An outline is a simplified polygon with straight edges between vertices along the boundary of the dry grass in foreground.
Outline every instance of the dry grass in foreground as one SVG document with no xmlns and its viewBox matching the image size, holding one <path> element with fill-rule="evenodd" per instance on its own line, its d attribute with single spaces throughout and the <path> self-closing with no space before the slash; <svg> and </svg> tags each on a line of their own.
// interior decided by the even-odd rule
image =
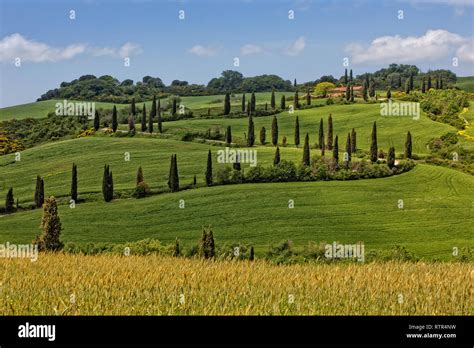
<svg viewBox="0 0 474 348">
<path fill-rule="evenodd" d="M 85 256 L 61 254 L 41 255 L 36 263 L 23 259 L 0 259 L 0 313 L 7 315 L 470 315 L 474 315 L 472 286 L 473 264 L 436 263 L 432 264 L 419 263 L 335 264 L 277 266 L 261 261 L 250 262 L 234 261 L 208 261 L 157 256 Z"/>
</svg>

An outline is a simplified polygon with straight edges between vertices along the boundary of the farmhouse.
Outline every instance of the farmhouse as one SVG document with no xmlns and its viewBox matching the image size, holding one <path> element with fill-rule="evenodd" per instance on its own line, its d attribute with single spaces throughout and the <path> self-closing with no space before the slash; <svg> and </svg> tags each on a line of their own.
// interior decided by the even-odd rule
<svg viewBox="0 0 474 348">
<path fill-rule="evenodd" d="M 327 92 L 329 97 L 334 97 L 345 96 L 346 91 L 346 87 L 344 86 L 340 87 L 337 87 Z M 354 96 L 362 96 L 363 88 L 363 86 L 353 86 Z"/>
</svg>

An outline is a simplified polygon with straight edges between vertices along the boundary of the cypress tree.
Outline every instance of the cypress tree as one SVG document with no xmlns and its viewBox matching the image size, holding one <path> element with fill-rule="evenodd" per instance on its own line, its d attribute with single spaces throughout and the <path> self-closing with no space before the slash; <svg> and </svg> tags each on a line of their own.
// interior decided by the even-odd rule
<svg viewBox="0 0 474 348">
<path fill-rule="evenodd" d="M 242 113 L 246 112 L 245 111 L 246 104 L 246 100 L 245 93 L 243 93 L 242 99 L 242 103 L 241 107 L 242 109 Z"/>
<path fill-rule="evenodd" d="M 156 104 L 155 100 L 152 104 L 152 106 L 149 117 L 148 128 L 149 133 L 153 133 L 153 119 L 156 113 Z"/>
<path fill-rule="evenodd" d="M 311 105 L 311 95 L 309 91 L 309 90 L 308 88 L 306 95 L 306 105 L 309 105 L 307 106 Z"/>
<path fill-rule="evenodd" d="M 345 162 L 349 162 L 347 164 L 351 161 L 352 148 L 351 147 L 351 135 L 352 134 L 348 133 L 346 142 L 346 146 L 345 150 L 347 154 L 347 161 Z"/>
<path fill-rule="evenodd" d="M 203 228 L 202 239 L 201 237 L 200 246 L 200 255 L 206 259 L 214 258 L 215 254 L 215 244 L 212 231 L 209 226 L 207 230 Z"/>
<path fill-rule="evenodd" d="M 8 213 L 13 212 L 14 210 L 14 200 L 13 189 L 11 186 L 7 193 L 6 197 L 5 208 L 5 212 Z"/>
<path fill-rule="evenodd" d="M 318 143 L 319 149 L 323 149 L 324 147 L 324 133 L 323 118 L 321 118 L 320 121 L 318 137 Z"/>
<path fill-rule="evenodd" d="M 400 90 L 402 86 L 402 78 L 400 73 L 398 76 L 398 83 L 397 85 Z"/>
<path fill-rule="evenodd" d="M 249 116 L 248 123 L 248 128 L 247 145 L 248 147 L 252 147 L 254 144 L 255 140 L 254 125 L 253 121 L 252 114 Z"/>
<path fill-rule="evenodd" d="M 356 132 L 354 128 L 353 127 L 351 134 L 351 154 L 355 154 L 357 149 L 356 138 Z"/>
<path fill-rule="evenodd" d="M 213 184 L 213 180 L 212 163 L 212 159 L 211 150 L 209 150 L 208 154 L 207 163 L 206 174 L 205 172 L 206 182 L 207 186 L 211 186 Z"/>
<path fill-rule="evenodd" d="M 266 101 L 265 106 L 265 111 L 269 110 L 268 109 L 268 104 Z"/>
<path fill-rule="evenodd" d="M 295 77 L 294 82 L 294 87 L 297 87 L 297 81 Z"/>
<path fill-rule="evenodd" d="M 229 145 L 232 143 L 232 139 L 231 126 L 229 126 L 227 127 L 226 136 L 226 144 L 230 144 Z"/>
<path fill-rule="evenodd" d="M 272 143 L 275 147 L 278 143 L 278 124 L 276 116 L 274 114 L 272 124 Z"/>
<path fill-rule="evenodd" d="M 278 146 L 277 146 L 274 157 L 274 165 L 276 165 L 280 163 L 280 151 Z"/>
<path fill-rule="evenodd" d="M 36 179 L 36 183 L 34 199 L 36 207 L 39 208 L 43 205 L 44 201 L 44 182 L 42 178 L 38 175 Z"/>
<path fill-rule="evenodd" d="M 375 89 L 375 84 L 374 80 L 371 80 L 369 84 L 369 95 L 371 98 L 375 97 L 376 92 Z"/>
<path fill-rule="evenodd" d="M 112 117 L 112 128 L 114 133 L 116 132 L 118 127 L 117 112 L 116 106 L 114 104 L 113 108 Z"/>
<path fill-rule="evenodd" d="M 173 98 L 172 107 L 172 115 L 176 115 L 177 111 L 177 99 L 175 98 Z"/>
<path fill-rule="evenodd" d="M 349 81 L 352 82 L 353 80 L 353 73 L 351 68 L 350 70 Z"/>
<path fill-rule="evenodd" d="M 158 130 L 161 134 L 163 132 L 162 125 L 161 105 L 160 99 L 158 99 L 157 110 L 157 120 Z"/>
<path fill-rule="evenodd" d="M 171 191 L 171 192 L 175 192 L 179 191 L 179 180 L 177 164 L 177 155 L 173 155 L 171 156 L 170 167 L 170 172 L 169 176 L 168 185 Z"/>
<path fill-rule="evenodd" d="M 410 132 L 408 131 L 407 133 L 405 145 L 405 158 L 412 158 L 412 137 Z"/>
<path fill-rule="evenodd" d="M 299 100 L 298 91 L 296 90 L 294 98 L 294 108 L 297 109 L 300 107 L 299 102 Z"/>
<path fill-rule="evenodd" d="M 426 90 L 425 79 L 423 76 L 421 88 L 422 93 L 426 93 Z"/>
<path fill-rule="evenodd" d="M 142 182 L 144 181 L 144 176 L 143 171 L 141 166 L 140 166 L 137 171 L 136 180 L 136 185 L 138 185 Z"/>
<path fill-rule="evenodd" d="M 75 201 L 73 202 L 77 202 L 78 194 L 77 188 L 78 186 L 77 169 L 77 165 L 74 163 L 73 162 L 72 169 L 71 187 L 71 191 L 70 193 L 71 195 L 71 199 Z"/>
<path fill-rule="evenodd" d="M 367 86 L 366 81 L 364 81 L 363 88 L 362 92 L 364 101 L 368 102 L 368 84 Z"/>
<path fill-rule="evenodd" d="M 414 88 L 413 74 L 410 74 L 409 78 L 410 90 L 411 92 Z"/>
<path fill-rule="evenodd" d="M 353 87 L 351 84 L 350 91 L 350 101 L 353 102 L 355 101 L 354 96 L 354 92 Z"/>
<path fill-rule="evenodd" d="M 128 122 L 129 132 L 134 134 L 135 132 L 135 121 L 133 116 L 131 114 L 128 119 Z"/>
<path fill-rule="evenodd" d="M 333 115 L 329 114 L 328 123 L 328 129 L 327 144 L 327 148 L 328 150 L 332 150 L 333 144 L 333 127 L 332 116 Z"/>
<path fill-rule="evenodd" d="M 310 134 L 306 133 L 304 145 L 303 154 L 303 161 L 302 159 L 303 165 L 308 166 L 310 165 L 310 156 L 309 139 L 309 135 Z"/>
<path fill-rule="evenodd" d="M 46 250 L 51 251 L 56 251 L 62 249 L 63 244 L 60 240 L 60 236 L 62 228 L 62 226 L 58 212 L 57 204 L 55 198 L 52 196 L 45 200 L 45 203 L 43 209 L 42 221 L 40 226 L 43 232 L 41 236 L 35 239 L 34 244 L 38 244 L 38 249 L 42 251 Z"/>
<path fill-rule="evenodd" d="M 408 78 L 405 83 L 405 93 L 408 94 L 410 93 L 410 82 Z"/>
<path fill-rule="evenodd" d="M 347 68 L 345 69 L 344 78 L 344 84 L 347 85 L 348 83 L 348 77 Z"/>
<path fill-rule="evenodd" d="M 99 130 L 100 126 L 100 116 L 98 111 L 96 109 L 94 119 L 94 128 L 97 132 Z"/>
<path fill-rule="evenodd" d="M 230 94 L 228 93 L 227 92 L 225 96 L 224 107 L 224 115 L 228 115 L 230 113 L 231 107 L 230 98 Z"/>
<path fill-rule="evenodd" d="M 432 87 L 432 85 L 431 76 L 428 76 L 427 89 L 428 92 Z"/>
<path fill-rule="evenodd" d="M 256 93 L 252 92 L 251 97 L 251 103 L 250 101 L 251 111 L 250 109 L 251 114 L 254 114 L 256 110 L 256 99 L 255 94 Z"/>
<path fill-rule="evenodd" d="M 365 81 L 367 88 L 370 86 L 369 74 L 367 73 L 365 76 Z"/>
<path fill-rule="evenodd" d="M 393 168 L 395 165 L 395 151 L 394 147 L 390 147 L 389 150 L 387 161 L 387 164 L 389 168 Z"/>
<path fill-rule="evenodd" d="M 131 104 L 131 113 L 134 117 L 136 114 L 136 110 L 135 99 L 133 96 Z"/>
<path fill-rule="evenodd" d="M 372 132 L 371 141 L 370 156 L 371 162 L 376 162 L 378 157 L 377 138 L 377 133 L 376 122 L 374 122 Z"/>
<path fill-rule="evenodd" d="M 110 202 L 113 198 L 113 177 L 108 165 L 104 165 L 104 173 L 103 177 L 102 190 L 104 199 L 106 202 Z"/>
<path fill-rule="evenodd" d="M 338 143 L 338 136 L 336 135 L 334 143 L 333 152 L 333 161 L 335 165 L 335 168 L 338 169 L 339 167 L 339 157 L 338 150 L 339 152 Z"/>
<path fill-rule="evenodd" d="M 350 87 L 349 83 L 346 87 L 345 97 L 347 101 L 350 101 Z"/>
<path fill-rule="evenodd" d="M 173 257 L 177 257 L 180 256 L 180 246 L 178 238 L 176 236 L 175 243 L 173 249 L 172 255 Z"/>
<path fill-rule="evenodd" d="M 260 131 L 260 143 L 263 145 L 265 145 L 266 141 L 266 131 L 265 127 L 262 127 Z"/>
<path fill-rule="evenodd" d="M 286 108 L 286 100 L 284 95 L 282 95 L 280 103 L 280 108 L 281 110 L 285 110 Z"/>
<path fill-rule="evenodd" d="M 251 245 L 250 250 L 249 259 L 250 261 L 254 261 L 254 247 L 252 246 Z"/>
<path fill-rule="evenodd" d="M 197 179 L 195 174 L 193 180 L 193 186 L 196 187 L 197 183 Z"/>
<path fill-rule="evenodd" d="M 299 120 L 298 115 L 296 118 L 295 125 L 295 129 L 294 138 L 295 146 L 299 146 L 300 142 L 299 122 Z"/>
<path fill-rule="evenodd" d="M 391 97 L 391 93 L 390 86 L 387 91 L 387 99 L 389 99 L 390 101 Z"/>
<path fill-rule="evenodd" d="M 247 116 L 250 116 L 251 112 L 251 104 L 249 100 L 247 103 Z"/>
<path fill-rule="evenodd" d="M 141 131 L 144 132 L 147 130 L 146 121 L 146 107 L 144 103 L 143 105 L 141 121 Z"/>
<path fill-rule="evenodd" d="M 271 96 L 271 108 L 274 110 L 276 106 L 275 97 L 275 92 L 273 88 Z"/>
</svg>

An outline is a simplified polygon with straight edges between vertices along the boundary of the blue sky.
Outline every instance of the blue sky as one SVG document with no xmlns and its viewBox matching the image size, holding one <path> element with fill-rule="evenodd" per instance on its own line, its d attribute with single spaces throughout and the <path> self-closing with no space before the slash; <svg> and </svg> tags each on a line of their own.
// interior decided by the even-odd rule
<svg viewBox="0 0 474 348">
<path fill-rule="evenodd" d="M 246 76 L 265 74 L 276 74 L 286 79 L 302 81 L 314 80 L 323 75 L 341 76 L 344 71 L 343 60 L 347 56 L 351 68 L 358 74 L 384 67 L 391 63 L 417 64 L 422 70 L 442 68 L 450 69 L 460 76 L 474 75 L 474 8 L 472 0 L 338 0 L 315 1 L 307 0 L 250 0 L 154 1 L 140 0 L 104 1 L 98 0 L 50 1 L 0 0 L 0 107 L 33 101 L 47 90 L 57 87 L 63 81 L 69 81 L 85 74 L 104 75 L 109 74 L 121 80 L 128 78 L 136 81 L 147 75 L 160 77 L 167 84 L 176 79 L 205 84 L 226 69 L 238 70 Z M 234 57 L 239 57 L 240 67 L 234 67 Z M 185 20 L 178 19 L 181 9 L 185 14 Z M 21 66 L 15 66 L 15 58 L 21 58 Z M 70 10 L 75 10 L 75 20 L 70 19 Z M 289 19 L 289 10 L 294 11 L 294 19 Z M 124 60 L 130 58 L 130 66 L 124 66 Z M 457 58 L 458 65 L 453 67 L 453 58 Z M 403 19 L 399 19 L 399 11 L 403 11 Z"/>
</svg>

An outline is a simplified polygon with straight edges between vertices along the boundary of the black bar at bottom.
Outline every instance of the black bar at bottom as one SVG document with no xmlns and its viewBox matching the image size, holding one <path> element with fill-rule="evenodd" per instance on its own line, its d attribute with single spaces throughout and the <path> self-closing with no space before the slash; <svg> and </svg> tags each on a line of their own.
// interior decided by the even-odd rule
<svg viewBox="0 0 474 348">
<path fill-rule="evenodd" d="M 373 317 L 369 316 L 295 317 L 172 317 L 168 316 L 152 317 L 97 317 L 69 317 L 11 316 L 0 318 L 0 347 L 5 348 L 16 346 L 47 346 L 80 344 L 89 346 L 94 345 L 127 345 L 136 346 L 152 344 L 166 345 L 187 344 L 197 345 L 256 344 L 282 344 L 292 346 L 304 344 L 315 345 L 351 345 L 368 344 L 432 346 L 436 345 L 473 347 L 474 339 L 474 317 L 395 316 Z M 18 337 L 42 334 L 47 337 Z M 52 327 L 42 325 L 54 325 L 54 340 L 52 340 Z"/>
</svg>

